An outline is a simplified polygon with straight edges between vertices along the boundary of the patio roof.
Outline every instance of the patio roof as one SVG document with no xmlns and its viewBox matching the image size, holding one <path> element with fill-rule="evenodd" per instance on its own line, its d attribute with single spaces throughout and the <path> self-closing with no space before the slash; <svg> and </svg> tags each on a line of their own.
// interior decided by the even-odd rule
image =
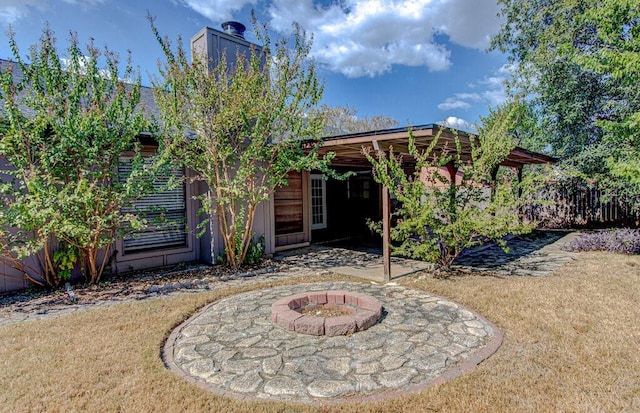
<svg viewBox="0 0 640 413">
<path fill-rule="evenodd" d="M 457 150 L 456 137 L 459 142 L 459 154 L 462 161 L 472 161 L 472 135 L 466 132 L 434 124 L 342 135 L 324 138 L 320 153 L 334 152 L 336 156 L 332 162 L 333 165 L 354 166 L 371 166 L 362 152 L 363 147 L 369 147 L 379 150 L 387 151 L 391 146 L 394 153 L 403 155 L 403 163 L 411 164 L 415 160 L 409 155 L 408 144 L 410 134 L 414 136 L 415 145 L 419 151 L 428 148 L 437 137 L 435 152 L 441 152 L 448 149 L 453 151 Z M 392 270 L 390 248 L 390 240 L 391 212 L 389 189 L 382 186 L 382 223 L 383 277 L 385 281 L 390 280 Z M 521 178 L 522 167 L 527 164 L 545 164 L 557 162 L 554 158 L 518 147 L 515 147 L 500 165 L 518 168 L 518 177 Z M 449 173 L 455 174 L 455 169 Z"/>
<path fill-rule="evenodd" d="M 403 155 L 403 161 L 410 164 L 413 158 L 409 156 L 408 141 L 410 132 L 414 135 L 416 147 L 420 150 L 427 148 L 439 134 L 436 151 L 441 151 L 447 148 L 455 150 L 455 138 L 459 139 L 461 147 L 460 157 L 464 161 L 471 160 L 471 134 L 455 129 L 434 124 L 423 125 L 383 130 L 340 135 L 324 138 L 320 153 L 335 152 L 337 156 L 332 163 L 336 165 L 370 165 L 362 153 L 362 147 L 374 147 L 375 140 L 379 148 L 385 151 L 392 147 L 394 153 Z M 547 164 L 557 162 L 555 158 L 542 154 L 533 152 L 516 146 L 500 165 L 519 168 L 527 164 Z"/>
</svg>

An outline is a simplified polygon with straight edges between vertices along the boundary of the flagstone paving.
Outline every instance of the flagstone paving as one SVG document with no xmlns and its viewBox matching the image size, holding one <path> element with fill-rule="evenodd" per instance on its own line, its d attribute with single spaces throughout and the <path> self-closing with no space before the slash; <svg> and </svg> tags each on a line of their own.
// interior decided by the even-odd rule
<svg viewBox="0 0 640 413">
<path fill-rule="evenodd" d="M 306 402 L 325 400 L 339 401 L 348 398 L 382 397 L 400 392 L 420 390 L 427 385 L 454 377 L 473 367 L 497 350 L 502 338 L 498 329 L 482 317 L 448 300 L 391 283 L 383 285 L 348 282 L 321 282 L 317 283 L 278 287 L 239 294 L 214 302 L 184 323 L 172 333 L 165 346 L 164 357 L 166 364 L 177 373 L 198 384 L 219 393 L 245 398 L 292 400 Z M 378 323 L 367 330 L 347 336 L 308 336 L 281 328 L 270 321 L 271 304 L 280 298 L 299 293 L 326 290 L 342 290 L 364 293 L 376 298 L 383 304 L 383 314 Z"/>
<path fill-rule="evenodd" d="M 455 267 L 482 273 L 489 273 L 502 276 L 548 276 L 568 262 L 578 259 L 579 253 L 567 250 L 567 245 L 575 238 L 579 236 L 578 232 L 556 231 L 540 231 L 528 236 L 519 236 L 513 237 L 506 242 L 510 250 L 506 252 L 493 242 L 475 250 L 464 251 L 455 262 Z"/>
<path fill-rule="evenodd" d="M 567 251 L 565 246 L 580 233 L 564 231 L 538 231 L 530 235 L 514 236 L 507 239 L 508 252 L 506 252 L 495 243 L 488 243 L 476 249 L 470 249 L 463 252 L 454 263 L 453 269 L 502 276 L 548 276 L 563 265 L 577 258 L 579 253 Z M 359 246 L 344 248 L 334 246 L 312 245 L 312 246 L 279 254 L 276 259 L 289 265 L 293 268 L 325 270 L 341 274 L 357 276 L 382 282 L 382 264 L 381 247 L 377 246 L 365 248 Z M 432 264 L 395 257 L 392 257 L 392 278 L 418 273 L 428 276 L 436 270 Z M 368 277 L 367 274 L 379 269 L 377 277 Z"/>
</svg>

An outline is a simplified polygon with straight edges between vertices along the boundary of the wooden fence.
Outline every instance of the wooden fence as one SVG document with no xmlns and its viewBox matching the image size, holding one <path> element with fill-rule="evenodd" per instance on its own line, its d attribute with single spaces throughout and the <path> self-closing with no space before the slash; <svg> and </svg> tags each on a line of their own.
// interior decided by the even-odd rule
<svg viewBox="0 0 640 413">
<path fill-rule="evenodd" d="M 605 191 L 595 188 L 584 186 L 553 184 L 538 194 L 537 199 L 543 201 L 543 204 L 530 205 L 524 208 L 522 212 L 527 219 L 539 222 L 540 226 L 546 228 L 568 228 L 638 226 L 640 222 L 640 193 L 632 197 L 605 193 Z"/>
</svg>

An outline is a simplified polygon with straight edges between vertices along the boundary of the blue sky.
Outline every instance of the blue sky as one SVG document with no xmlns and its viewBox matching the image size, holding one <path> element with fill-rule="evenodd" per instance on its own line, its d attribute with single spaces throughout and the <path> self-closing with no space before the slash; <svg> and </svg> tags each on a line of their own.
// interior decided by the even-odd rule
<svg viewBox="0 0 640 413">
<path fill-rule="evenodd" d="M 325 104 L 354 107 L 362 117 L 382 114 L 394 117 L 402 125 L 448 121 L 453 126 L 469 130 L 465 122 L 473 123 L 491 107 L 502 103 L 506 97 L 502 82 L 508 74 L 505 56 L 495 52 L 485 53 L 490 36 L 499 30 L 501 20 L 497 17 L 498 7 L 493 0 L 195 0 L 0 0 L 0 58 L 10 58 L 5 30 L 11 24 L 23 55 L 27 52 L 28 46 L 36 43 L 46 21 L 56 33 L 60 48 L 64 48 L 70 30 L 76 31 L 82 44 L 94 37 L 96 45 L 105 45 L 124 56 L 131 49 L 134 64 L 140 68 L 144 84 L 149 85 L 162 52 L 151 33 L 145 16 L 148 9 L 156 18 L 156 24 L 162 33 L 175 40 L 180 33 L 186 41 L 202 27 L 207 26 L 219 29 L 222 22 L 235 19 L 250 27 L 250 10 L 254 9 L 259 20 L 266 22 L 276 37 L 289 35 L 293 21 L 300 23 L 315 39 L 312 53 L 318 64 L 320 76 L 325 80 Z M 250 30 L 246 34 L 247 40 L 256 40 Z"/>
</svg>

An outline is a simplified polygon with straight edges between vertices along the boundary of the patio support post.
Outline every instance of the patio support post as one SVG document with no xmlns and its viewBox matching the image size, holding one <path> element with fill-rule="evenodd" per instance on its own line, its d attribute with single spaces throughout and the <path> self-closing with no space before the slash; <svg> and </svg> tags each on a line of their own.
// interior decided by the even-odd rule
<svg viewBox="0 0 640 413">
<path fill-rule="evenodd" d="M 490 174 L 490 178 L 491 180 L 490 185 L 491 191 L 490 196 L 491 200 L 493 200 L 495 196 L 497 188 L 496 189 L 497 181 L 497 175 L 499 166 L 495 166 L 491 169 Z"/>
<path fill-rule="evenodd" d="M 383 226 L 383 267 L 384 281 L 386 282 L 391 280 L 391 268 L 390 245 L 390 196 L 388 187 L 383 186 L 382 191 L 382 204 Z"/>
<path fill-rule="evenodd" d="M 390 199 L 389 188 L 383 185 L 382 188 L 382 237 L 383 243 L 382 247 L 383 253 L 383 276 L 385 283 L 391 280 L 391 266 L 390 243 Z M 373 148 L 377 151 L 381 150 L 380 146 L 377 140 L 372 140 Z"/>
<path fill-rule="evenodd" d="M 518 198 L 519 200 L 522 196 L 523 192 L 521 185 L 523 178 L 523 166 L 521 166 L 517 168 L 517 172 L 518 192 Z"/>
<path fill-rule="evenodd" d="M 456 193 L 456 177 L 458 168 L 452 160 L 445 165 L 450 177 L 449 198 L 450 196 L 450 207 L 451 211 L 455 211 Z"/>
</svg>

